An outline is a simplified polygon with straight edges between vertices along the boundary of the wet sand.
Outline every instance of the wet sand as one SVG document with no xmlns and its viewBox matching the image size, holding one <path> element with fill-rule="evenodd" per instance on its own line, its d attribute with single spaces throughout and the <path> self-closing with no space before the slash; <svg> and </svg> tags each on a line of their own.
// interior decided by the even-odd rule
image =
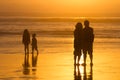
<svg viewBox="0 0 120 80">
<path fill-rule="evenodd" d="M 119 63 L 120 59 L 120 55 L 111 52 L 107 53 L 101 53 L 96 51 L 94 54 L 94 61 L 93 66 L 90 66 L 89 61 L 89 57 L 87 57 L 87 60 L 86 71 L 83 69 L 86 67 L 79 65 L 81 66 L 76 66 L 76 71 L 74 68 L 73 59 L 73 55 L 71 51 L 71 53 L 67 53 L 47 54 L 39 54 L 38 56 L 37 63 L 36 67 L 32 67 L 32 60 L 31 62 L 32 57 L 30 53 L 29 65 L 30 64 L 28 68 L 23 67 L 24 59 L 24 54 L 20 53 L 16 54 L 0 54 L 0 79 L 3 80 L 50 80 L 48 79 L 57 80 L 55 79 L 60 80 L 89 80 L 87 79 L 92 80 L 118 80 L 120 79 L 119 75 L 120 71 L 120 65 Z"/>
</svg>

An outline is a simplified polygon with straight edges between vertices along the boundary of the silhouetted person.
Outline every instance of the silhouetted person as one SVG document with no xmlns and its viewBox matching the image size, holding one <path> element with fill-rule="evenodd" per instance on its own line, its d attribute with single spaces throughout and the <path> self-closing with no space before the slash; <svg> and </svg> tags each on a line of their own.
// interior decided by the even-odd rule
<svg viewBox="0 0 120 80">
<path fill-rule="evenodd" d="M 36 35 L 37 34 L 32 34 L 32 66 L 35 67 L 36 67 L 37 63 L 38 51 L 37 42 Z M 34 54 L 34 50 L 36 50 L 37 51 L 37 55 Z"/>
<path fill-rule="evenodd" d="M 36 34 L 32 34 L 32 67 L 34 68 L 31 70 L 35 72 L 36 70 L 36 68 L 35 68 L 37 65 L 38 52 L 37 41 L 36 36 Z M 34 50 L 36 50 L 37 52 L 37 54 L 34 54 Z"/>
<path fill-rule="evenodd" d="M 83 41 L 82 36 L 82 30 L 83 28 L 81 23 L 77 23 L 75 27 L 74 34 L 74 64 L 76 64 L 76 59 L 78 55 L 78 63 L 79 65 L 80 58 L 82 54 L 81 52 L 82 48 L 82 39 Z"/>
<path fill-rule="evenodd" d="M 84 21 L 85 28 L 83 30 L 83 48 L 84 58 L 84 62 L 86 65 L 86 60 L 87 54 L 88 52 L 90 59 L 92 65 L 93 63 L 92 64 L 93 57 L 93 53 L 92 55 L 93 51 L 93 44 L 94 40 L 93 27 L 92 29 L 89 25 L 89 21 L 87 20 Z"/>
<path fill-rule="evenodd" d="M 30 39 L 30 35 L 28 30 L 26 29 L 25 28 L 23 35 L 22 42 L 24 45 L 25 55 L 28 54 L 29 54 L 29 49 Z"/>
<path fill-rule="evenodd" d="M 30 39 L 30 35 L 28 30 L 26 28 L 23 33 L 22 42 L 24 44 L 24 48 L 25 54 L 23 68 L 23 74 L 27 75 L 31 73 L 30 72 L 29 65 L 30 67 L 29 60 L 29 49 Z"/>
<path fill-rule="evenodd" d="M 36 34 L 32 34 L 32 56 L 34 54 L 34 50 L 36 50 L 37 51 L 37 55 L 38 53 L 37 43 Z"/>
</svg>

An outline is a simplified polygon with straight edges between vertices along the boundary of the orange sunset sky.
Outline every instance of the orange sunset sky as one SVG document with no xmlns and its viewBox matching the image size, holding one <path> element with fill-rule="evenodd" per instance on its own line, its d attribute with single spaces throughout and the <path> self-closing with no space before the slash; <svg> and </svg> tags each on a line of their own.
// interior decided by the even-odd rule
<svg viewBox="0 0 120 80">
<path fill-rule="evenodd" d="M 99 17 L 99 16 L 106 17 L 108 16 L 113 17 L 117 17 L 119 16 L 120 18 L 120 9 L 119 11 L 120 4 L 120 0 L 0 0 L 0 16 L 34 16 L 32 17 L 36 16 L 41 17 L 47 16 L 45 17 L 78 17 L 82 16 L 81 17 L 85 16 L 92 17 L 96 16 Z"/>
</svg>

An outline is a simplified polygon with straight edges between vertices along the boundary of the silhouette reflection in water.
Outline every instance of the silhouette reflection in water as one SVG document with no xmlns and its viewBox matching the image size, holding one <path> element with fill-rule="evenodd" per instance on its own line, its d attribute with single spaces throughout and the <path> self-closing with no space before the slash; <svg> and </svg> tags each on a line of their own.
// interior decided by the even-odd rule
<svg viewBox="0 0 120 80">
<path fill-rule="evenodd" d="M 87 72 L 86 66 L 85 65 L 83 66 L 79 65 L 81 66 L 77 65 L 75 66 L 74 67 L 74 80 L 93 80 L 93 76 L 92 65 L 90 65 L 90 72 Z M 87 67 L 89 67 L 88 65 Z"/>
<path fill-rule="evenodd" d="M 25 54 L 23 67 L 23 74 L 27 75 L 30 74 L 30 68 L 29 70 L 30 65 L 29 60 L 29 54 Z"/>
<path fill-rule="evenodd" d="M 82 80 L 81 77 L 79 66 L 79 65 L 75 66 L 74 67 L 74 80 Z"/>
<path fill-rule="evenodd" d="M 29 60 L 29 55 L 27 54 L 25 54 L 23 66 L 23 74 L 25 75 L 36 74 L 37 68 L 36 70 L 37 64 L 38 54 L 34 55 L 36 54 L 32 54 L 32 59 L 31 64 Z"/>
<path fill-rule="evenodd" d="M 37 62 L 38 57 L 38 53 L 36 54 L 32 54 L 32 68 L 33 66 L 32 71 L 36 72 Z"/>
</svg>

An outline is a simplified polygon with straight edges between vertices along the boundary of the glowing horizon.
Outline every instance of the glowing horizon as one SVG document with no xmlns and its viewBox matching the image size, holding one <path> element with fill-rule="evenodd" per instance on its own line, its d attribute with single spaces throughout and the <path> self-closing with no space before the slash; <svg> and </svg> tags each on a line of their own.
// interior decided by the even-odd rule
<svg viewBox="0 0 120 80">
<path fill-rule="evenodd" d="M 112 1 L 114 0 L 58 0 L 60 1 L 56 0 L 27 0 L 23 1 L 25 0 L 5 0 L 3 1 L 4 0 L 0 1 L 0 16 L 41 16 L 54 17 L 52 16 L 57 17 L 67 17 L 71 16 L 72 17 L 85 16 L 89 17 L 93 16 L 91 17 L 97 16 L 99 17 L 100 16 L 104 17 L 109 16 L 113 17 L 120 16 L 120 14 L 119 7 L 118 7 L 120 3 L 120 1 L 116 0 Z"/>
</svg>

